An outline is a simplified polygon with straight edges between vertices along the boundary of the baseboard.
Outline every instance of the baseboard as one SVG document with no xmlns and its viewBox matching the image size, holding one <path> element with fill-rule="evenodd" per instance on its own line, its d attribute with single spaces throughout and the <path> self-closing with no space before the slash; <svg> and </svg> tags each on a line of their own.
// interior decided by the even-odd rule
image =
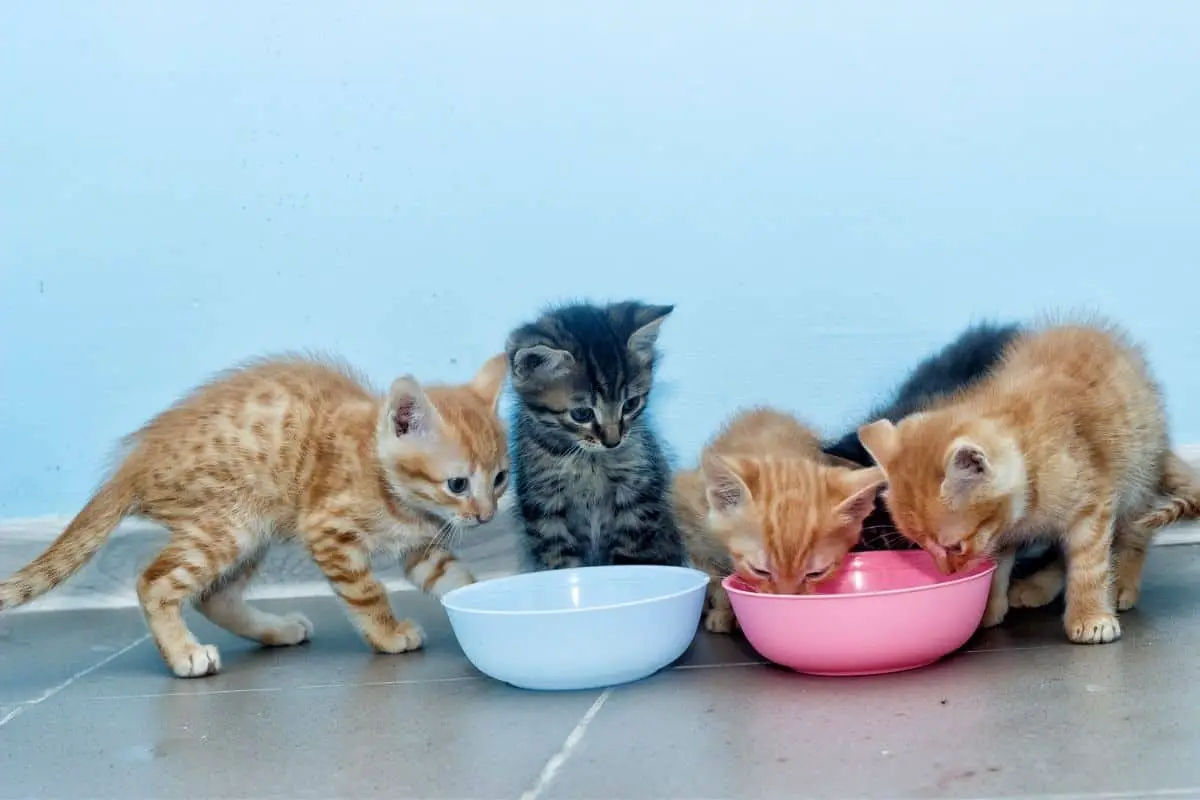
<svg viewBox="0 0 1200 800">
<path fill-rule="evenodd" d="M 134 590 L 136 576 L 147 565 L 166 541 L 167 533 L 158 526 L 138 520 L 129 520 L 121 524 L 92 560 L 65 584 L 29 605 L 16 609 L 13 613 L 85 608 L 116 608 L 137 606 Z M 283 545 L 271 549 L 250 592 L 254 598 L 331 595 L 328 585 L 307 554 L 300 547 Z M 502 513 L 492 522 L 462 535 L 454 550 L 478 578 L 485 578 L 516 573 L 519 566 L 516 529 L 510 514 Z M 55 516 L 21 520 L 0 520 L 0 575 L 9 575 L 33 559 L 61 533 L 70 519 Z M 404 577 L 394 559 L 381 557 L 376 560 L 375 568 L 380 578 L 391 591 L 403 591 L 415 589 Z"/>
<path fill-rule="evenodd" d="M 132 519 L 120 525 L 94 559 L 63 586 L 16 612 L 66 609 L 131 607 L 137 604 L 134 588 L 135 577 L 165 542 L 166 532 L 154 525 Z M 494 521 L 465 534 L 456 551 L 477 577 L 486 578 L 517 573 L 518 567 L 517 533 L 507 496 L 505 505 Z M 330 595 L 330 589 L 305 552 L 298 547 L 273 547 L 250 593 L 257 598 Z M 49 516 L 40 518 L 0 520 L 0 576 L 9 575 L 36 557 L 64 529 L 70 518 Z M 1154 540 L 1154 546 L 1200 545 L 1200 522 L 1187 522 L 1162 531 Z M 383 582 L 393 591 L 414 590 L 395 563 L 381 558 L 375 565 Z M 1176 451 L 1200 472 L 1200 444 L 1178 447 Z"/>
</svg>

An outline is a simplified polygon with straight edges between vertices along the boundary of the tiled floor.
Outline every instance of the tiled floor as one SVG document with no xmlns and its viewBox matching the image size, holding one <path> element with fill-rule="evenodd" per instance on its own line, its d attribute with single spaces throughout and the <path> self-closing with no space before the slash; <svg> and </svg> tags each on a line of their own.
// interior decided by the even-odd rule
<svg viewBox="0 0 1200 800">
<path fill-rule="evenodd" d="M 605 692 L 546 694 L 518 690 L 482 677 L 464 660 L 436 603 L 409 592 L 395 596 L 397 606 L 421 619 L 431 635 L 425 652 L 396 656 L 368 654 L 331 599 L 264 602 L 264 606 L 302 608 L 316 623 L 316 641 L 299 649 L 261 650 L 196 621 L 204 640 L 222 646 L 226 673 L 211 679 L 184 681 L 169 677 L 134 610 L 12 614 L 0 621 L 0 797 L 52 798 L 601 798 L 1002 797 L 1007 796 L 1200 797 L 1200 548 L 1172 547 L 1154 550 L 1142 609 L 1125 616 L 1123 641 L 1103 648 L 1068 645 L 1052 612 L 1027 612 L 972 642 L 964 652 L 925 670 L 873 678 L 822 680 L 767 667 L 742 640 L 702 634 L 677 666 L 646 681 Z"/>
</svg>

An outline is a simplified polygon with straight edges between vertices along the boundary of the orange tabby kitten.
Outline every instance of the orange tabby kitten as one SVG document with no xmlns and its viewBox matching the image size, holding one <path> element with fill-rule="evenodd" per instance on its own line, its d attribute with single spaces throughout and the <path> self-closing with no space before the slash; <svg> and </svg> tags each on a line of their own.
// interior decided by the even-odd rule
<svg viewBox="0 0 1200 800">
<path fill-rule="evenodd" d="M 1132 608 L 1138 598 L 1146 548 L 1156 526 L 1188 513 L 1189 506 L 1176 500 L 1197 488 L 1170 450 L 1162 398 L 1141 353 L 1115 327 L 1067 325 L 1021 335 L 1010 346 L 1001 365 L 990 378 L 931 409 L 903 419 L 896 426 L 883 420 L 861 427 L 858 436 L 889 478 L 885 501 L 899 530 L 930 552 L 945 572 L 955 572 L 985 554 L 998 559 L 983 625 L 998 625 L 1010 606 L 1040 605 L 1055 598 L 1055 569 L 1061 589 L 1062 565 L 1054 565 L 1009 588 L 1015 549 L 1022 542 L 1048 535 L 1057 536 L 1067 557 L 1065 630 L 1071 642 L 1106 643 L 1120 638 L 1120 625 L 1114 610 Z"/>
<path fill-rule="evenodd" d="M 297 358 L 262 361 L 224 374 L 192 393 L 129 438 L 130 452 L 113 474 L 48 550 L 0 586 L 0 609 L 24 604 L 53 588 L 84 565 L 123 518 L 134 514 L 168 527 L 172 539 L 138 581 L 138 595 L 150 630 L 164 659 L 180 678 L 215 674 L 221 668 L 217 648 L 197 642 L 183 621 L 182 605 L 192 598 L 206 618 L 238 635 L 268 645 L 296 645 L 309 639 L 313 625 L 301 614 L 273 615 L 248 605 L 242 595 L 273 540 L 298 539 L 306 546 L 366 641 L 379 652 L 396 653 L 419 648 L 424 634 L 413 621 L 395 619 L 384 586 L 373 576 L 369 554 L 382 548 L 406 554 L 406 576 L 424 590 L 439 595 L 474 579 L 441 545 L 446 533 L 490 520 L 508 483 L 506 436 L 495 411 L 507 369 L 503 353 L 489 360 L 468 385 L 422 387 L 410 375 L 396 379 L 386 397 L 378 397 L 345 366 Z"/>
<path fill-rule="evenodd" d="M 694 564 L 711 575 L 705 625 L 710 631 L 729 632 L 734 626 L 734 617 L 720 580 L 732 570 L 762 593 L 803 594 L 836 572 L 845 556 L 859 540 L 864 519 L 872 511 L 883 476 L 878 468 L 855 469 L 836 465 L 821 453 L 819 439 L 789 414 L 763 408 L 743 412 L 732 418 L 703 452 L 700 469 L 677 474 L 672 495 L 676 517 Z"/>
</svg>

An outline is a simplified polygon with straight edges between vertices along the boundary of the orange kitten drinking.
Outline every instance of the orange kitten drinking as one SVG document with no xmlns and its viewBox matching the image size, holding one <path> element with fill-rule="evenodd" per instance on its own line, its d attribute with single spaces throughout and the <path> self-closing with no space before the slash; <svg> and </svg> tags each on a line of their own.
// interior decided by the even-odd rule
<svg viewBox="0 0 1200 800">
<path fill-rule="evenodd" d="M 735 415 L 703 452 L 699 469 L 677 474 L 673 492 L 675 515 L 692 562 L 711 576 L 704 625 L 709 631 L 728 632 L 734 628 L 734 615 L 720 580 L 733 570 L 761 593 L 803 594 L 836 572 L 845 556 L 859 542 L 863 521 L 872 510 L 884 477 L 877 467 L 858 469 L 839 466 L 821 452 L 819 438 L 790 415 L 761 407 Z"/>
<path fill-rule="evenodd" d="M 1170 450 L 1162 398 L 1141 353 L 1119 330 L 1105 325 L 1064 325 L 1022 334 L 1009 346 L 999 367 L 988 379 L 933 407 L 894 424 L 883 420 L 860 427 L 859 438 L 888 476 L 885 501 L 899 530 L 933 554 L 944 571 L 955 572 L 983 555 L 998 560 L 983 625 L 998 625 L 1011 606 L 1034 606 L 1052 602 L 1062 585 L 1062 566 L 1055 564 L 1009 587 L 1015 549 L 1020 543 L 1048 536 L 1057 538 L 1066 556 L 1066 634 L 1073 643 L 1109 643 L 1121 637 L 1116 611 L 1133 607 L 1139 596 L 1145 551 L 1156 527 L 1195 510 L 1196 479 Z"/>
<path fill-rule="evenodd" d="M 167 527 L 171 539 L 138 580 L 137 596 L 161 655 L 178 677 L 196 677 L 218 673 L 221 659 L 215 646 L 200 644 L 185 625 L 181 606 L 192 598 L 206 618 L 237 635 L 269 645 L 296 645 L 309 639 L 313 627 L 302 614 L 269 614 L 246 603 L 243 594 L 272 541 L 294 539 L 304 544 L 364 638 L 378 652 L 399 653 L 421 647 L 423 634 L 415 622 L 395 619 L 385 589 L 371 570 L 370 553 L 384 549 L 404 556 L 407 577 L 424 590 L 438 595 L 474 580 L 442 545 L 455 530 L 490 520 L 507 486 L 508 461 L 505 432 L 495 412 L 508 367 L 503 353 L 490 359 L 468 385 L 423 387 L 409 375 L 396 379 L 385 398 L 374 394 L 356 374 L 341 365 L 299 358 L 265 360 L 217 376 L 128 438 L 129 453 L 65 531 L 43 554 L 0 585 L 0 609 L 25 604 L 80 570 L 125 516 L 141 516 Z"/>
</svg>

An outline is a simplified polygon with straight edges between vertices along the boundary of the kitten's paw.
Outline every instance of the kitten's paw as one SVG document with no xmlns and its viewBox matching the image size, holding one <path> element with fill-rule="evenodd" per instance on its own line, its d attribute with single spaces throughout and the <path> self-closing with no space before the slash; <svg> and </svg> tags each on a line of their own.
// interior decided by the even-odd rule
<svg viewBox="0 0 1200 800">
<path fill-rule="evenodd" d="M 997 599 L 990 599 L 986 610 L 980 624 L 980 628 L 990 628 L 995 627 L 1001 624 L 1005 618 L 1009 609 L 1009 605 L 1006 598 L 1002 596 Z"/>
<path fill-rule="evenodd" d="M 396 622 L 394 628 L 384 637 L 374 637 L 371 643 L 377 651 L 389 654 L 397 654 L 418 649 L 423 645 L 424 633 L 420 626 L 409 620 Z"/>
<path fill-rule="evenodd" d="M 1116 606 L 1118 610 L 1122 612 L 1134 609 L 1140 598 L 1140 586 L 1135 585 L 1125 586 L 1118 584 L 1116 596 Z"/>
<path fill-rule="evenodd" d="M 176 676 L 183 678 L 203 677 L 218 674 L 221 668 L 219 651 L 215 646 L 194 644 L 188 648 L 177 658 L 170 659 L 170 666 Z"/>
<path fill-rule="evenodd" d="M 710 632 L 715 633 L 728 634 L 733 632 L 737 626 L 737 621 L 732 609 L 711 609 L 705 614 L 703 622 L 705 629 Z"/>
<path fill-rule="evenodd" d="M 1040 581 L 1031 577 L 1015 581 L 1011 586 L 1008 593 L 1008 604 L 1014 608 L 1040 608 L 1050 604 L 1056 599 L 1061 591 L 1061 583 L 1055 585 L 1046 581 Z"/>
<path fill-rule="evenodd" d="M 1077 618 L 1067 618 L 1066 625 L 1066 633 L 1071 642 L 1082 644 L 1101 644 L 1114 642 L 1121 637 L 1121 630 L 1119 621 L 1114 614 L 1098 614 Z"/>
<path fill-rule="evenodd" d="M 278 625 L 273 628 L 265 630 L 259 640 L 265 645 L 272 646 L 293 646 L 309 641 L 314 629 L 312 624 L 305 615 L 298 612 L 292 612 L 282 616 Z"/>
</svg>

